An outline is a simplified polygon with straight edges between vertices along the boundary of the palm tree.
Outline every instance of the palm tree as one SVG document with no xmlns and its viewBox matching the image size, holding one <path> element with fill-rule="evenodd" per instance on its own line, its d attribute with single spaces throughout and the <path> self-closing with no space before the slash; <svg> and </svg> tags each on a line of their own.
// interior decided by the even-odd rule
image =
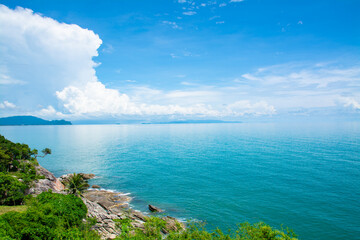
<svg viewBox="0 0 360 240">
<path fill-rule="evenodd" d="M 67 186 L 68 190 L 71 194 L 80 195 L 81 195 L 81 193 L 89 187 L 88 183 L 84 180 L 82 176 L 79 174 L 74 173 L 70 178 L 68 183 Z"/>
</svg>

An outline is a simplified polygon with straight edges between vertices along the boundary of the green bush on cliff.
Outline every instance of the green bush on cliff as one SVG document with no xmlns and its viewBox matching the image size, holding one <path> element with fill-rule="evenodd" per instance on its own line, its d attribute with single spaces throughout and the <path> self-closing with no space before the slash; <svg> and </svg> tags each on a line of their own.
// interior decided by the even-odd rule
<svg viewBox="0 0 360 240">
<path fill-rule="evenodd" d="M 39 195 L 30 201 L 28 209 L 24 213 L 10 212 L 0 216 L 0 239 L 99 239 L 99 237 L 94 231 L 90 230 L 91 224 L 82 221 L 86 218 L 87 208 L 81 199 L 73 195 L 69 195 L 57 194 L 49 192 L 44 192 Z"/>
<path fill-rule="evenodd" d="M 35 149 L 31 150 L 27 144 L 14 143 L 6 139 L 4 136 L 0 135 L 0 205 L 10 205 L 21 204 L 24 198 L 24 193 L 25 189 L 30 187 L 31 184 L 34 180 L 43 178 L 43 176 L 38 175 L 35 168 L 38 164 L 36 157 L 39 152 Z M 51 150 L 46 147 L 43 151 L 43 157 L 48 154 L 51 154 Z"/>
<path fill-rule="evenodd" d="M 217 229 L 214 231 L 207 231 L 204 226 L 204 224 L 194 223 L 189 224 L 185 230 L 177 231 L 166 229 L 166 222 L 160 218 L 156 217 L 149 217 L 144 225 L 145 229 L 144 230 L 131 228 L 130 222 L 125 219 L 118 221 L 118 225 L 123 231 L 121 235 L 116 238 L 118 240 L 159 240 L 163 239 L 170 240 L 297 240 L 296 235 L 291 231 L 287 229 L 277 230 L 262 222 L 253 224 L 247 223 L 238 224 L 238 228 L 225 234 L 221 230 Z M 163 235 L 164 229 L 169 234 Z"/>
<path fill-rule="evenodd" d="M 24 194 L 27 187 L 27 185 L 20 181 L 15 177 L 12 176 L 8 174 L 5 174 L 0 172 L 0 205 L 16 205 L 21 204 L 24 198 Z"/>
</svg>

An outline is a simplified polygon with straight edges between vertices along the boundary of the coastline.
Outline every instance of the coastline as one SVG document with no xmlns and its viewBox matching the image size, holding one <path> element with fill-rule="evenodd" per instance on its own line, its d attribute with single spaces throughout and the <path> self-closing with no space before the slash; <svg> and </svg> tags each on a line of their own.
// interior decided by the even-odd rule
<svg viewBox="0 0 360 240">
<path fill-rule="evenodd" d="M 144 225 L 151 213 L 144 212 L 134 209 L 129 205 L 133 197 L 129 196 L 132 193 L 125 193 L 113 190 L 104 189 L 97 185 L 96 188 L 90 187 L 82 193 L 80 197 L 86 206 L 87 208 L 87 217 L 96 219 L 96 222 L 92 229 L 98 232 L 102 239 L 113 239 L 121 234 L 121 229 L 116 226 L 116 221 L 129 219 L 133 230 L 140 229 L 138 230 L 145 231 L 145 226 Z M 55 193 L 67 194 L 65 189 L 66 181 L 74 174 L 66 174 L 57 178 L 49 171 L 40 165 L 36 167 L 38 173 L 44 176 L 44 179 L 35 180 L 33 187 L 28 190 L 27 194 L 37 195 L 41 193 L 49 190 Z M 149 211 L 153 208 L 154 216 L 161 217 L 166 223 L 166 227 L 162 230 L 163 234 L 167 234 L 167 230 L 169 229 L 177 231 L 185 228 L 185 226 L 182 222 L 175 218 L 164 214 L 167 212 L 149 204 Z M 96 177 L 94 174 L 79 173 L 86 182 Z M 161 216 L 155 213 L 161 213 Z"/>
</svg>

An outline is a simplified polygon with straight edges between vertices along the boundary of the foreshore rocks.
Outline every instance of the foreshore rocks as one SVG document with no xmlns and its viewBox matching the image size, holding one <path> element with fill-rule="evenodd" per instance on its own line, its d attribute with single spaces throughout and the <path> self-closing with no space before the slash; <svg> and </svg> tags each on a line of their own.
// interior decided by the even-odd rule
<svg viewBox="0 0 360 240">
<path fill-rule="evenodd" d="M 132 220 L 131 224 L 134 229 L 144 230 L 145 229 L 144 225 L 148 217 L 141 212 L 129 208 L 129 203 L 132 198 L 121 193 L 116 193 L 104 190 L 89 190 L 84 193 L 83 194 L 82 198 L 88 209 L 88 217 L 96 218 L 97 222 L 94 228 L 102 237 L 104 239 L 112 239 L 121 233 L 120 228 L 116 228 L 116 225 L 113 220 L 116 219 L 124 219 L 128 218 Z M 169 216 L 161 217 L 166 223 L 165 228 L 162 229 L 163 234 L 167 234 L 171 231 L 178 231 L 185 229 L 185 225 L 181 223 L 175 218 Z M 155 209 L 163 211 L 163 210 L 151 205 Z"/>
<path fill-rule="evenodd" d="M 81 197 L 88 210 L 87 217 L 94 218 L 96 219 L 96 223 L 92 228 L 99 233 L 102 239 L 114 239 L 121 234 L 121 227 L 117 227 L 116 220 L 126 219 L 130 219 L 132 227 L 135 229 L 146 230 L 144 225 L 147 220 L 147 216 L 143 213 L 130 208 L 129 204 L 132 198 L 122 193 L 104 190 L 100 190 L 100 186 L 94 184 L 92 188 L 84 192 Z M 41 179 L 34 181 L 33 186 L 26 192 L 29 194 L 37 195 L 42 192 L 50 190 L 55 193 L 67 194 L 65 187 L 69 181 L 73 174 L 67 174 L 57 178 L 49 171 L 41 166 L 37 166 L 36 170 L 38 174 L 44 176 L 44 179 Z M 162 234 L 168 234 L 169 230 L 178 231 L 185 228 L 185 226 L 173 217 L 166 216 L 162 218 L 166 223 L 166 227 L 162 230 Z M 86 181 L 95 177 L 94 174 L 79 173 Z M 163 212 L 163 210 L 152 205 L 149 205 L 149 210 L 153 212 Z"/>
</svg>

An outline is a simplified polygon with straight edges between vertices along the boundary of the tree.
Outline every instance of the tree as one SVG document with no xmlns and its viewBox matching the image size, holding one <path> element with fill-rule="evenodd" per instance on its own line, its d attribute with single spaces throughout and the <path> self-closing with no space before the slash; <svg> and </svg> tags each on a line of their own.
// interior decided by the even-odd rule
<svg viewBox="0 0 360 240">
<path fill-rule="evenodd" d="M 42 150 L 43 155 L 42 156 L 38 156 L 37 153 L 37 149 L 36 152 L 35 156 L 38 157 L 45 157 L 47 155 L 52 153 L 51 149 L 47 148 L 46 148 Z"/>
<path fill-rule="evenodd" d="M 80 195 L 81 195 L 81 193 L 89 187 L 89 185 L 83 178 L 80 174 L 78 174 L 74 173 L 70 178 L 68 183 L 67 186 L 68 190 L 71 194 Z"/>
</svg>

